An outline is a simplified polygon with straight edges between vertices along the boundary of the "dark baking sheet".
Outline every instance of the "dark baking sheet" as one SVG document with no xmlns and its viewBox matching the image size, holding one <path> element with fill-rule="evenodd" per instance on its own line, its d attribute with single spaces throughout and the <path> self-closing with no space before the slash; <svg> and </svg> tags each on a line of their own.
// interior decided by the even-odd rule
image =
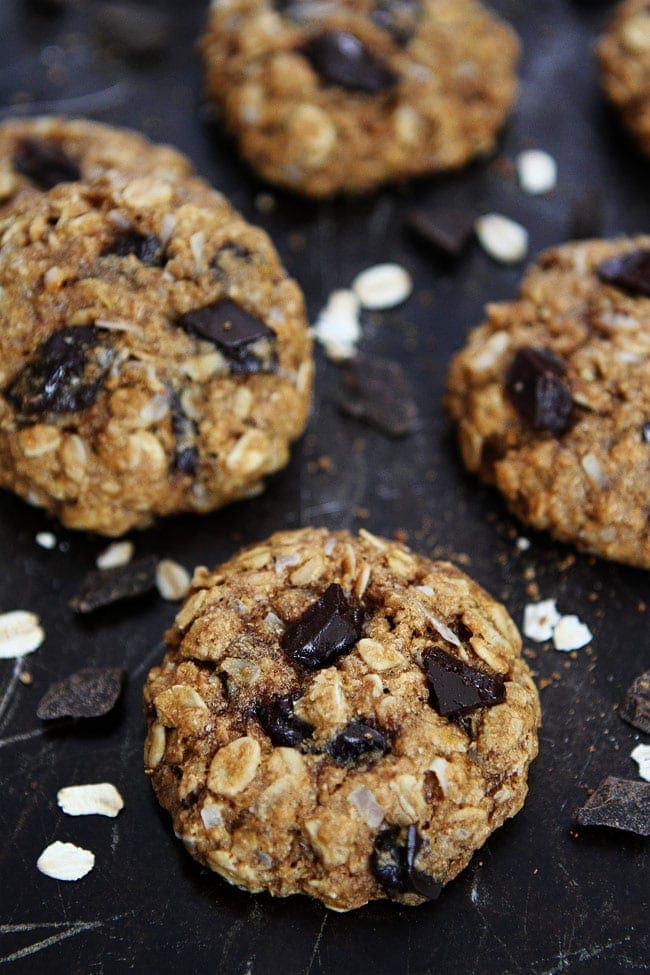
<svg viewBox="0 0 650 975">
<path fill-rule="evenodd" d="M 159 59 L 137 66 L 104 50 L 89 24 L 93 3 L 70 3 L 67 14 L 49 19 L 26 15 L 21 0 L 0 1 L 0 113 L 67 111 L 137 128 L 178 145 L 243 212 L 271 231 L 289 270 L 303 284 L 312 318 L 333 288 L 347 285 L 355 272 L 378 261 L 396 259 L 412 270 L 417 291 L 398 312 L 367 317 L 363 349 L 399 359 L 408 372 L 421 413 L 417 432 L 397 443 L 338 415 L 332 401 L 338 372 L 319 355 L 317 397 L 310 426 L 288 469 L 272 480 L 264 497 L 202 519 L 183 516 L 135 537 L 138 552 L 172 556 L 187 565 L 217 563 L 236 547 L 278 529 L 307 524 L 406 532 L 411 545 L 428 554 L 468 553 L 467 570 L 506 603 L 520 623 L 531 569 L 543 597 L 557 596 L 561 610 L 580 614 L 595 632 L 593 648 L 570 657 L 542 648 L 532 662 L 542 678 L 559 675 L 542 694 L 544 725 L 525 810 L 491 839 L 437 903 L 414 911 L 379 903 L 349 915 L 336 915 L 301 897 L 279 902 L 238 892 L 194 863 L 174 838 L 142 772 L 141 688 L 146 670 L 160 655 L 157 643 L 175 608 L 155 599 L 84 622 L 73 618 L 66 603 L 104 542 L 68 532 L 8 495 L 0 497 L 1 610 L 26 607 L 41 614 L 48 640 L 24 665 L 35 677 L 31 688 L 15 681 L 13 662 L 0 662 L 0 961 L 10 971 L 72 973 L 207 971 L 241 973 L 501 973 L 543 975 L 645 971 L 648 964 L 647 845 L 631 836 L 571 830 L 572 812 L 606 773 L 634 777 L 637 769 L 628 757 L 637 736 L 615 713 L 627 684 L 648 662 L 648 619 L 636 607 L 648 597 L 648 574 L 580 556 L 565 566 L 570 550 L 529 532 L 531 551 L 518 553 L 513 540 L 519 530 L 496 496 L 466 476 L 458 462 L 440 404 L 445 365 L 469 327 L 479 321 L 485 301 L 512 296 L 521 270 L 497 267 L 477 247 L 456 265 L 445 264 L 420 247 L 402 227 L 409 205 L 433 198 L 440 185 L 427 180 L 352 202 L 310 204 L 275 193 L 277 210 L 265 218 L 253 206 L 261 185 L 244 169 L 219 133 L 204 124 L 194 46 L 206 4 L 203 0 L 151 4 L 173 17 L 172 42 Z M 592 187 L 603 192 L 605 233 L 647 231 L 650 221 L 649 168 L 626 142 L 598 96 L 591 46 L 611 4 L 501 0 L 493 5 L 517 26 L 524 40 L 522 92 L 502 147 L 509 156 L 530 145 L 547 148 L 560 162 L 558 191 L 540 200 L 526 197 L 494 167 L 461 180 L 489 208 L 504 211 L 529 226 L 533 252 L 567 237 L 573 202 Z M 45 730 L 34 715 L 37 702 L 51 681 L 87 664 L 127 666 L 129 687 L 117 712 L 97 727 Z M 56 805 L 56 790 L 67 784 L 111 780 L 123 793 L 127 805 L 117 820 L 63 817 Z M 55 883 L 36 872 L 35 861 L 45 845 L 56 839 L 74 841 L 97 852 L 96 870 L 78 884 Z M 52 553 L 36 547 L 34 535 L 52 529 L 62 544 Z M 334 462 L 330 473 L 313 473 L 313 462 L 325 454 Z"/>
</svg>

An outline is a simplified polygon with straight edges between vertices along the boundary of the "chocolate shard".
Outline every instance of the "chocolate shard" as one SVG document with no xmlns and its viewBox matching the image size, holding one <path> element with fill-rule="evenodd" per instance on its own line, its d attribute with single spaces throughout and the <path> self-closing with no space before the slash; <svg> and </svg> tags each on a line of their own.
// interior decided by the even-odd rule
<svg viewBox="0 0 650 975">
<path fill-rule="evenodd" d="M 329 747 L 330 754 L 336 763 L 342 765 L 355 763 L 362 759 L 376 759 L 387 753 L 390 749 L 390 743 L 387 737 L 375 728 L 359 720 L 353 720 L 334 738 Z"/>
<path fill-rule="evenodd" d="M 49 190 L 61 182 L 77 182 L 81 177 L 81 172 L 78 165 L 64 150 L 58 143 L 53 140 L 30 138 L 25 138 L 18 145 L 15 151 L 12 162 L 15 169 L 38 185 L 42 189 Z"/>
<path fill-rule="evenodd" d="M 465 207 L 450 205 L 438 205 L 427 208 L 413 209 L 407 217 L 407 226 L 416 236 L 446 258 L 455 259 L 459 258 L 467 248 L 473 237 L 474 229 L 474 214 Z"/>
<path fill-rule="evenodd" d="M 380 831 L 376 836 L 370 862 L 372 872 L 388 896 L 393 898 L 409 894 L 415 894 L 427 900 L 434 900 L 438 898 L 443 886 L 414 865 L 422 846 L 422 839 L 415 825 L 410 825 L 406 831 L 406 836 L 402 840 L 400 827 L 392 826 Z"/>
<path fill-rule="evenodd" d="M 627 691 L 625 700 L 620 710 L 620 716 L 631 725 L 646 734 L 650 734 L 650 669 L 637 676 Z"/>
<path fill-rule="evenodd" d="M 135 598 L 153 591 L 156 586 L 156 571 L 158 560 L 155 556 L 149 556 L 126 565 L 104 570 L 93 570 L 87 574 L 78 592 L 70 602 L 70 606 L 77 614 L 87 614 L 120 601 Z"/>
<path fill-rule="evenodd" d="M 159 267 L 164 265 L 164 250 L 161 242 L 156 235 L 144 235 L 134 230 L 130 230 L 115 235 L 99 255 L 102 257 L 109 256 L 126 257 L 132 255 L 145 265 L 151 267 Z"/>
<path fill-rule="evenodd" d="M 425 671 L 430 691 L 430 704 L 442 717 L 455 718 L 482 707 L 492 707 L 505 701 L 505 685 L 501 679 L 490 676 L 467 665 L 457 657 L 437 647 L 433 647 L 426 652 L 424 659 Z"/>
<path fill-rule="evenodd" d="M 356 36 L 348 32 L 331 30 L 313 37 L 300 49 L 325 84 L 344 87 L 347 91 L 370 94 L 378 94 L 392 89 L 398 82 L 398 76 L 389 65 L 376 55 Z"/>
<path fill-rule="evenodd" d="M 534 430 L 547 431 L 556 435 L 562 435 L 570 427 L 573 404 L 571 390 L 565 378 L 565 368 L 563 362 L 552 350 L 544 348 L 523 347 L 518 349 L 507 371 L 505 385 L 509 397 L 521 419 Z"/>
<path fill-rule="evenodd" d="M 568 240 L 582 240 L 598 238 L 602 236 L 604 219 L 603 208 L 603 200 L 601 191 L 595 188 L 591 188 L 584 192 L 574 203 L 572 211 Z"/>
<path fill-rule="evenodd" d="M 364 613 L 362 609 L 351 604 L 339 584 L 330 585 L 319 599 L 309 606 L 300 618 L 288 624 L 282 637 L 281 644 L 293 661 L 310 670 L 316 670 L 330 666 L 340 657 L 351 650 L 362 635 Z"/>
<path fill-rule="evenodd" d="M 274 745 L 284 747 L 299 747 L 305 739 L 309 738 L 313 731 L 313 726 L 294 715 L 293 706 L 298 695 L 276 696 L 269 701 L 258 706 L 256 713 L 257 718 L 265 734 L 270 738 Z"/>
<path fill-rule="evenodd" d="M 576 821 L 580 826 L 604 826 L 623 831 L 634 833 L 643 837 L 650 837 L 650 783 L 608 776 L 599 785 L 596 791 L 576 813 Z"/>
<path fill-rule="evenodd" d="M 614 285 L 632 293 L 644 296 L 650 296 L 650 248 L 643 248 L 628 252 L 624 254 L 615 256 L 604 261 L 598 266 L 597 271 L 599 278 L 605 283 Z"/>
<path fill-rule="evenodd" d="M 37 716 L 42 720 L 52 720 L 66 718 L 93 718 L 103 716 L 111 711 L 121 695 L 126 672 L 119 668 L 93 668 L 82 669 L 51 685 L 41 699 L 37 709 Z"/>
<path fill-rule="evenodd" d="M 232 371 L 242 373 L 270 372 L 275 370 L 277 362 L 272 346 L 276 338 L 276 333 L 259 318 L 231 300 L 226 298 L 208 306 L 195 309 L 181 316 L 176 320 L 176 324 L 191 334 L 214 343 L 228 360 Z"/>
<path fill-rule="evenodd" d="M 388 33 L 399 46 L 406 46 L 415 34 L 422 11 L 422 5 L 421 0 L 377 0 L 371 15 L 372 21 L 380 28 Z"/>
<path fill-rule="evenodd" d="M 403 369 L 398 363 L 391 360 L 359 354 L 343 364 L 341 371 L 341 382 L 337 397 L 338 408 L 344 414 L 364 422 L 390 437 L 396 438 L 405 436 L 412 432 L 417 418 L 417 407 L 410 393 L 410 386 Z"/>
<path fill-rule="evenodd" d="M 48 413 L 76 412 L 86 409 L 94 404 L 102 388 L 114 359 L 114 351 L 107 333 L 92 325 L 65 327 L 54 333 L 38 348 L 34 357 L 18 374 L 4 394 L 18 412 L 27 416 Z"/>
</svg>

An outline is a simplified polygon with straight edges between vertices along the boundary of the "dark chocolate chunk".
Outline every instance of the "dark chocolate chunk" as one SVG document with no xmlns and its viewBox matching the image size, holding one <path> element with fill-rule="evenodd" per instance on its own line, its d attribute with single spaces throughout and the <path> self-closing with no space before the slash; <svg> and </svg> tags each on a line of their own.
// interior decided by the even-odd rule
<svg viewBox="0 0 650 975">
<path fill-rule="evenodd" d="M 44 190 L 50 190 L 59 183 L 68 182 L 77 182 L 81 177 L 81 172 L 76 162 L 68 156 L 64 150 L 56 141 L 32 138 L 25 138 L 18 145 L 12 160 L 14 168 L 23 175 L 30 179 Z"/>
<path fill-rule="evenodd" d="M 342 730 L 330 744 L 329 751 L 336 763 L 343 765 L 358 762 L 361 758 L 376 759 L 390 750 L 390 744 L 386 736 L 375 728 L 358 720 L 353 720 Z"/>
<path fill-rule="evenodd" d="M 565 378 L 565 368 L 561 359 L 552 351 L 544 348 L 522 347 L 515 354 L 506 375 L 505 388 L 520 417 L 534 430 L 547 431 L 557 435 L 565 433 L 570 424 L 573 402 L 570 388 Z"/>
<path fill-rule="evenodd" d="M 310 39 L 302 48 L 302 52 L 315 70 L 326 84 L 340 86 L 349 91 L 373 94 L 379 94 L 392 88 L 398 83 L 398 77 L 392 68 L 370 50 L 361 40 L 351 33 L 340 31 L 326 31 Z"/>
<path fill-rule="evenodd" d="M 403 437 L 412 431 L 417 418 L 417 408 L 410 392 L 411 387 L 402 368 L 396 361 L 361 354 L 345 362 L 341 371 L 341 382 L 336 404 L 341 412 L 362 421 L 391 437 Z"/>
<path fill-rule="evenodd" d="M 152 591 L 156 585 L 156 571 L 158 560 L 155 556 L 149 556 L 126 565 L 102 570 L 93 570 L 87 574 L 78 592 L 69 603 L 71 607 L 77 614 L 86 614 L 123 600 L 136 598 Z"/>
<path fill-rule="evenodd" d="M 584 240 L 602 237 L 604 218 L 602 193 L 597 189 L 592 188 L 588 190 L 574 202 L 568 238 L 572 240 Z"/>
<path fill-rule="evenodd" d="M 88 408 L 96 401 L 114 359 L 114 352 L 106 332 L 92 325 L 65 327 L 54 333 L 38 348 L 34 357 L 19 373 L 5 392 L 6 397 L 19 412 L 26 415 L 36 415 L 48 412 L 56 413 L 75 412 Z"/>
<path fill-rule="evenodd" d="M 598 266 L 597 271 L 599 278 L 605 283 L 612 284 L 634 294 L 650 296 L 650 248 L 646 248 L 628 252 L 605 260 Z"/>
<path fill-rule="evenodd" d="M 643 442 L 650 443 L 650 421 L 643 424 L 641 433 Z"/>
<path fill-rule="evenodd" d="M 110 712 L 117 702 L 121 694 L 126 672 L 119 668 L 85 668 L 51 685 L 43 696 L 37 708 L 37 716 L 42 720 L 52 720 L 64 718 L 91 718 L 100 717 Z"/>
<path fill-rule="evenodd" d="M 24 4 L 28 9 L 38 15 L 49 17 L 61 14 L 64 10 L 67 4 L 67 0 L 24 0 Z"/>
<path fill-rule="evenodd" d="M 646 734 L 650 734 L 650 669 L 636 677 L 627 692 L 623 705 L 620 710 L 620 716 L 628 723 Z"/>
<path fill-rule="evenodd" d="M 298 695 L 276 696 L 267 703 L 259 705 L 256 713 L 260 724 L 265 733 L 276 746 L 291 747 L 298 747 L 305 739 L 310 737 L 314 727 L 294 715 L 293 706 Z"/>
<path fill-rule="evenodd" d="M 372 872 L 390 898 L 406 894 L 415 894 L 427 900 L 434 900 L 439 897 L 443 885 L 437 882 L 415 866 L 415 861 L 422 846 L 422 840 L 415 826 L 411 825 L 407 829 L 404 841 L 401 840 L 401 832 L 399 826 L 391 826 L 379 832 L 376 837 L 370 861 Z"/>
<path fill-rule="evenodd" d="M 363 610 L 351 604 L 339 584 L 331 584 L 325 591 L 322 596 L 311 605 L 300 618 L 288 624 L 281 640 L 281 645 L 295 662 L 310 670 L 315 670 L 330 666 L 342 655 L 349 652 L 361 637 L 364 617 Z"/>
<path fill-rule="evenodd" d="M 115 235 L 101 253 L 102 257 L 109 256 L 126 257 L 132 255 L 145 265 L 151 267 L 161 267 L 164 263 L 164 254 L 161 242 L 156 235 L 144 235 L 134 230 L 130 230 Z"/>
<path fill-rule="evenodd" d="M 643 837 L 650 837 L 650 783 L 608 776 L 599 785 L 596 791 L 576 813 L 576 821 L 580 826 L 604 826 L 633 833 Z"/>
<path fill-rule="evenodd" d="M 439 205 L 425 209 L 421 208 L 411 211 L 407 219 L 407 226 L 424 242 L 446 257 L 453 259 L 458 259 L 466 249 L 473 236 L 474 228 L 474 214 L 461 207 Z"/>
<path fill-rule="evenodd" d="M 437 647 L 427 650 L 424 658 L 425 670 L 430 691 L 430 703 L 441 716 L 451 718 L 463 715 L 481 707 L 491 707 L 505 701 L 505 685 L 501 679 L 492 677 L 469 666 L 455 656 Z"/>
<path fill-rule="evenodd" d="M 417 29 L 418 23 L 422 10 L 421 0 L 376 0 L 371 16 L 372 21 L 383 30 L 390 34 L 394 41 L 404 47 L 413 37 Z"/>
<path fill-rule="evenodd" d="M 154 5 L 146 5 L 142 3 L 125 0 L 106 0 L 102 2 L 95 1 L 91 6 L 91 12 L 96 30 L 100 37 L 116 55 L 129 60 L 133 60 L 160 55 L 169 46 L 171 38 L 171 22 L 168 15 Z"/>
<path fill-rule="evenodd" d="M 191 334 L 214 343 L 227 358 L 233 372 L 249 373 L 274 371 L 276 364 L 276 358 L 271 346 L 276 338 L 275 332 L 271 329 L 259 318 L 229 299 L 222 299 L 214 304 L 193 310 L 181 316 L 176 320 L 176 324 Z"/>
</svg>

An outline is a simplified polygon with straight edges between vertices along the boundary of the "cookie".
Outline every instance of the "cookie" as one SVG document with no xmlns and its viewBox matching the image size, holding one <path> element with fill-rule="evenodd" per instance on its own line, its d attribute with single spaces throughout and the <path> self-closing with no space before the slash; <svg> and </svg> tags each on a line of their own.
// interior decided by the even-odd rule
<svg viewBox="0 0 650 975">
<path fill-rule="evenodd" d="M 487 321 L 470 334 L 466 347 L 451 361 L 445 403 L 456 425 L 464 465 L 500 491 L 514 515 L 534 528 L 549 530 L 556 538 L 606 558 L 650 569 L 650 236 L 633 239 L 573 243 L 545 252 L 524 278 L 517 301 L 487 306 Z"/>
<path fill-rule="evenodd" d="M 490 152 L 515 99 L 519 43 L 513 31 L 475 0 L 337 0 L 305 3 L 298 0 L 224 0 L 212 4 L 202 46 L 208 98 L 216 103 L 245 160 L 265 179 L 309 196 L 368 191 L 386 181 L 457 168 L 473 158 Z"/>
<path fill-rule="evenodd" d="M 121 167 L 111 155 L 111 130 L 91 127 L 59 120 L 46 124 L 0 127 L 2 145 L 12 148 L 4 169 L 12 173 L 16 141 L 47 136 L 79 165 L 82 179 L 56 181 L 48 190 L 43 177 L 33 189 L 24 170 L 17 177 L 20 185 L 0 214 L 0 484 L 57 515 L 66 526 L 115 536 L 150 523 L 154 516 L 186 511 L 205 512 L 260 491 L 264 477 L 287 463 L 290 443 L 302 432 L 308 412 L 312 370 L 311 348 L 300 289 L 288 278 L 268 237 L 234 212 L 224 197 L 192 174 L 190 165 L 174 151 L 151 146 L 135 135 L 115 132 Z"/>
<path fill-rule="evenodd" d="M 453 565 L 418 556 L 402 545 L 361 531 L 358 535 L 312 528 L 277 533 L 261 544 L 247 548 L 213 572 L 198 568 L 191 593 L 166 636 L 168 651 L 161 665 L 149 673 L 144 692 L 148 724 L 144 763 L 160 803 L 172 814 L 175 832 L 193 856 L 233 884 L 253 892 L 266 890 L 275 896 L 305 893 L 342 912 L 376 899 L 390 898 L 413 906 L 435 898 L 497 827 L 522 808 L 528 768 L 537 751 L 538 697 L 528 669 L 520 656 L 521 637 L 505 609 Z"/>
<path fill-rule="evenodd" d="M 602 85 L 608 98 L 618 111 L 624 125 L 645 154 L 650 155 L 650 6 L 646 0 L 627 0 L 618 6 L 598 47 Z"/>
</svg>

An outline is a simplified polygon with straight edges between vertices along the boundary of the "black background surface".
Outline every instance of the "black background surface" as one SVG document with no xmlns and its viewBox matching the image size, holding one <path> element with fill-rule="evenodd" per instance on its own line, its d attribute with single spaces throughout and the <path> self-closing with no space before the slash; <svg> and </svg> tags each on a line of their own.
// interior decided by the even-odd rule
<svg viewBox="0 0 650 975">
<path fill-rule="evenodd" d="M 173 44 L 160 60 L 137 67 L 97 45 L 83 1 L 53 20 L 26 16 L 20 0 L 0 0 L 0 116 L 64 110 L 142 129 L 157 140 L 173 142 L 249 217 L 271 231 L 288 269 L 304 287 L 312 320 L 332 289 L 348 285 L 356 271 L 380 261 L 397 259 L 415 276 L 415 294 L 401 310 L 366 317 L 362 349 L 400 359 L 408 373 L 420 408 L 420 425 L 412 436 L 397 443 L 339 416 L 333 403 L 338 369 L 318 355 L 317 397 L 309 429 L 287 469 L 272 480 L 264 496 L 205 518 L 177 518 L 134 537 L 139 555 L 157 553 L 188 565 L 218 563 L 240 545 L 279 529 L 308 524 L 407 532 L 410 544 L 426 554 L 470 553 L 467 571 L 504 601 L 519 624 L 527 597 L 525 569 L 534 568 L 542 597 L 557 597 L 561 611 L 578 613 L 594 630 L 593 648 L 570 657 L 543 646 L 532 663 L 540 676 L 560 675 L 542 694 L 541 754 L 530 775 L 530 796 L 522 813 L 494 835 L 437 903 L 413 911 L 383 903 L 341 916 L 303 898 L 276 901 L 239 892 L 194 863 L 175 838 L 142 772 L 141 688 L 147 668 L 160 657 L 159 639 L 175 608 L 156 598 L 82 622 L 72 617 L 66 603 L 105 542 L 64 531 L 42 514 L 5 494 L 0 499 L 0 611 L 22 607 L 40 613 L 48 639 L 22 666 L 35 677 L 31 688 L 18 683 L 13 661 L 0 661 L 0 963 L 12 972 L 99 973 L 121 972 L 335 973 L 502 973 L 536 975 L 638 972 L 648 968 L 647 845 L 630 835 L 570 830 L 573 812 L 606 773 L 636 777 L 629 754 L 638 736 L 614 713 L 628 683 L 648 662 L 648 619 L 636 607 L 649 596 L 648 574 L 581 556 L 568 569 L 559 567 L 570 550 L 522 529 L 533 545 L 523 554 L 514 545 L 516 527 L 496 496 L 467 477 L 459 464 L 440 404 L 445 365 L 487 302 L 512 296 L 522 270 L 497 267 L 477 246 L 451 267 L 418 246 L 402 226 L 407 208 L 438 193 L 434 181 L 422 181 L 361 200 L 313 204 L 275 193 L 278 209 L 267 217 L 255 211 L 254 198 L 262 188 L 202 114 L 194 44 L 204 16 L 205 0 L 157 2 L 174 18 Z M 606 234 L 649 230 L 649 167 L 628 144 L 599 98 L 591 46 L 611 4 L 502 0 L 493 5 L 518 27 L 524 42 L 521 95 L 502 148 L 510 156 L 531 145 L 546 148 L 559 160 L 560 183 L 553 195 L 533 199 L 493 168 L 468 178 L 486 210 L 494 208 L 522 221 L 530 229 L 532 254 L 567 237 L 573 201 L 590 187 L 604 192 Z M 43 728 L 35 715 L 36 704 L 50 682 L 86 665 L 125 664 L 129 685 L 117 711 L 97 727 Z M 116 783 L 127 803 L 118 819 L 64 817 L 55 804 L 60 786 L 103 780 Z M 58 883 L 38 874 L 34 863 L 45 845 L 59 838 L 95 851 L 96 870 L 77 884 Z M 33 539 L 42 530 L 54 530 L 60 547 L 47 553 Z M 310 464 L 325 454 L 334 462 L 331 473 L 310 473 Z"/>
</svg>

